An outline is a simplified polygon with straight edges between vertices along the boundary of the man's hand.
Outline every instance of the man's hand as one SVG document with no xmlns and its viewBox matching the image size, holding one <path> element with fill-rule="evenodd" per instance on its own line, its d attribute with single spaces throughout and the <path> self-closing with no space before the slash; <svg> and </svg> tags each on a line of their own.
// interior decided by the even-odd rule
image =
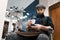
<svg viewBox="0 0 60 40">
<path fill-rule="evenodd" d="M 32 24 L 32 20 L 29 20 L 27 23 L 27 27 L 25 28 L 30 29 L 40 30 L 41 29 L 47 31 L 52 28 L 50 27 L 52 26 L 46 26 L 38 24 L 35 24 L 35 26 L 30 25 Z"/>
<path fill-rule="evenodd" d="M 35 24 L 35 26 L 32 26 L 30 27 L 36 30 L 40 30 L 42 27 L 43 26 L 39 24 Z"/>
<path fill-rule="evenodd" d="M 29 20 L 28 19 L 27 26 L 31 26 L 32 22 L 33 21 Z"/>
<path fill-rule="evenodd" d="M 27 24 L 27 27 L 26 27 L 29 31 L 29 29 L 40 30 L 41 29 L 42 25 L 39 24 L 35 24 L 34 26 L 31 25 L 32 23 L 30 19 Z"/>
</svg>

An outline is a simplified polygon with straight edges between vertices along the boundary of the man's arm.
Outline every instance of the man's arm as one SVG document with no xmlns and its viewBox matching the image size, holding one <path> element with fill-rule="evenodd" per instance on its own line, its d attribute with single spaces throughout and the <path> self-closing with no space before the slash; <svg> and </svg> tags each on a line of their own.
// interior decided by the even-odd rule
<svg viewBox="0 0 60 40">
<path fill-rule="evenodd" d="M 32 27 L 38 30 L 42 29 L 43 30 L 48 31 L 50 29 L 54 29 L 54 26 L 50 17 L 47 17 L 47 21 L 46 26 L 43 25 L 39 25 L 41 24 L 34 26 L 36 27 Z"/>
<path fill-rule="evenodd" d="M 47 17 L 47 26 L 52 26 L 50 27 L 54 29 L 54 26 L 52 21 L 50 17 Z"/>
<path fill-rule="evenodd" d="M 47 20 L 47 26 L 42 25 L 38 24 L 34 25 L 36 26 L 31 26 L 31 24 L 32 24 L 30 20 L 28 23 L 29 24 L 28 27 L 29 25 L 32 29 L 39 30 L 41 29 L 47 31 L 50 29 L 54 29 L 54 26 L 52 22 L 51 18 L 48 17 Z"/>
<path fill-rule="evenodd" d="M 51 26 L 44 26 L 42 25 L 38 24 L 34 26 L 32 26 L 30 27 L 36 30 L 42 30 L 49 31 L 47 30 L 52 29 Z"/>
<path fill-rule="evenodd" d="M 51 26 L 42 26 L 40 29 L 47 31 L 50 29 L 52 29 Z"/>
</svg>

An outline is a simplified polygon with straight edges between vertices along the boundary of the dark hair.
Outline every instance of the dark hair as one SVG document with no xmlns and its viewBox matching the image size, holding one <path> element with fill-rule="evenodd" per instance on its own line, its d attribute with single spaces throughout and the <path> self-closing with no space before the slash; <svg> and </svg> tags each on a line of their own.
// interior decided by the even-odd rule
<svg viewBox="0 0 60 40">
<path fill-rule="evenodd" d="M 47 8 L 43 5 L 38 4 L 36 7 L 36 9 L 41 8 L 41 9 L 45 9 Z"/>
</svg>

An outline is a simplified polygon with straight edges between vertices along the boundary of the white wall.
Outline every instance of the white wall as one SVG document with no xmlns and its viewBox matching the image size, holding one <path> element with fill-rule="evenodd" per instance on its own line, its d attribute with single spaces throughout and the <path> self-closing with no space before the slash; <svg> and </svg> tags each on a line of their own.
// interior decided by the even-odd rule
<svg viewBox="0 0 60 40">
<path fill-rule="evenodd" d="M 60 0 L 48 0 L 48 6 L 50 6 L 58 2 L 60 2 Z"/>
<path fill-rule="evenodd" d="M 2 34 L 4 24 L 5 14 L 7 5 L 7 1 L 9 0 L 0 0 L 0 40 L 1 40 Z"/>
</svg>

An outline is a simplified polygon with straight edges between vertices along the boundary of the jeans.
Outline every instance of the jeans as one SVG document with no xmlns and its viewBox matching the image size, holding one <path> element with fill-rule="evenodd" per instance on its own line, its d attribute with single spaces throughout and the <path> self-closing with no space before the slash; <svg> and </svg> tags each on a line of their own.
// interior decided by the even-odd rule
<svg viewBox="0 0 60 40">
<path fill-rule="evenodd" d="M 38 35 L 38 36 L 31 37 L 27 37 L 19 35 L 15 33 L 11 33 L 13 34 L 8 35 L 6 39 L 7 40 L 49 40 L 49 38 L 46 34 L 42 34 L 44 33 Z"/>
</svg>

